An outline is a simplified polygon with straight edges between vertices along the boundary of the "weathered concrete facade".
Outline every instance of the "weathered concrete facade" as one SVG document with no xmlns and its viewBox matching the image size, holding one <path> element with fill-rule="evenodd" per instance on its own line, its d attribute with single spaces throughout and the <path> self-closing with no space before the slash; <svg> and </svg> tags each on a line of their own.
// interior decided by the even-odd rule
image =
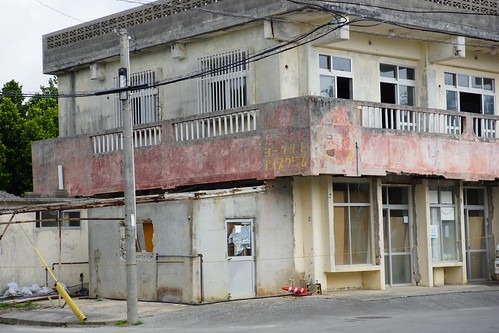
<svg viewBox="0 0 499 333">
<path fill-rule="evenodd" d="M 135 154 L 136 184 L 138 191 L 154 188 L 167 189 L 180 186 L 245 179 L 272 179 L 277 177 L 326 174 L 352 176 L 383 176 L 389 173 L 398 174 L 412 174 L 471 180 L 494 180 L 497 176 L 497 166 L 499 162 L 499 146 L 496 139 L 480 138 L 469 132 L 456 135 L 394 131 L 363 127 L 359 107 L 363 105 L 381 106 L 380 104 L 366 103 L 310 97 L 304 97 L 252 106 L 256 111 L 256 130 L 249 132 L 200 140 L 178 142 L 175 138 L 173 121 L 166 121 L 160 124 L 163 139 L 159 145 L 137 149 Z M 90 195 L 123 191 L 121 152 L 116 151 L 105 154 L 94 154 L 88 135 L 37 142 L 33 144 L 34 185 L 37 192 L 50 194 L 57 185 L 57 165 L 63 165 L 67 181 L 66 188 L 70 195 Z M 468 123 L 472 123 L 473 114 L 461 113 Z M 179 118 L 175 122 L 192 120 L 199 117 Z M 460 155 L 466 156 L 466 161 L 454 158 Z"/>
<path fill-rule="evenodd" d="M 75 287 L 73 291 L 81 289 L 82 277 L 86 287 L 89 279 L 88 260 L 89 256 L 88 247 L 88 226 L 87 221 L 81 221 L 81 225 L 77 228 L 64 228 L 60 230 L 56 227 L 47 227 L 41 228 L 34 223 L 23 223 L 27 221 L 33 221 L 37 218 L 35 213 L 22 213 L 13 215 L 9 214 L 0 216 L 2 237 L 0 245 L 0 285 L 3 292 L 9 282 L 15 282 L 20 288 L 33 284 L 53 288 L 54 282 L 46 270 L 44 265 L 36 253 L 35 248 L 37 249 L 54 274 L 68 287 Z M 81 211 L 81 217 L 85 218 L 85 212 Z"/>
<path fill-rule="evenodd" d="M 148 90 L 131 93 L 135 106 L 134 126 L 136 190 L 140 193 L 187 192 L 197 189 L 244 187 L 248 182 L 269 187 L 251 193 L 170 199 L 138 206 L 139 239 L 148 250 L 141 254 L 139 298 L 148 300 L 194 302 L 277 294 L 284 284 L 304 285 L 318 283 L 326 290 L 357 288 L 379 289 L 398 284 L 434 286 L 491 278 L 498 223 L 499 136 L 497 44 L 498 9 L 496 2 L 459 0 L 447 1 L 354 1 L 350 3 L 311 3 L 308 7 L 285 1 L 183 1 L 183 11 L 163 1 L 44 36 L 44 72 L 58 75 L 59 92 L 69 96 L 60 100 L 60 138 L 33 143 L 34 192 L 53 196 L 63 169 L 64 189 L 71 196 L 120 196 L 123 190 L 120 113 L 116 96 L 104 92 L 115 87 L 118 68 L 118 38 L 111 38 L 113 27 L 131 30 L 131 71 L 141 77 L 152 75 Z M 90 208 L 88 215 L 97 219 L 89 222 L 90 292 L 95 297 L 126 297 L 119 222 L 97 221 L 98 217 L 122 215 L 121 208 Z M 233 233 L 246 233 L 238 247 L 244 258 L 232 254 Z M 249 283 L 239 287 L 236 276 Z"/>
<path fill-rule="evenodd" d="M 247 219 L 254 221 L 254 295 L 272 295 L 292 278 L 299 279 L 305 272 L 296 272 L 293 267 L 293 206 L 291 198 L 291 183 L 289 179 L 275 182 L 266 191 L 243 194 L 236 191 L 227 194 L 208 192 L 198 194 L 197 198 L 183 199 L 174 199 L 152 204 L 138 205 L 137 213 L 138 229 L 142 230 L 143 221 L 151 222 L 154 227 L 153 241 L 154 247 L 153 252 L 142 252 L 138 257 L 139 299 L 147 300 L 195 303 L 225 299 L 230 292 L 228 285 L 230 259 L 227 254 L 226 220 Z M 126 298 L 125 260 L 124 256 L 123 239 L 120 240 L 120 225 L 118 221 L 114 222 L 105 221 L 92 223 L 89 233 L 89 244 L 91 280 L 90 297 Z M 105 217 L 123 215 L 122 208 L 103 208 L 90 211 L 91 217 Z"/>
</svg>

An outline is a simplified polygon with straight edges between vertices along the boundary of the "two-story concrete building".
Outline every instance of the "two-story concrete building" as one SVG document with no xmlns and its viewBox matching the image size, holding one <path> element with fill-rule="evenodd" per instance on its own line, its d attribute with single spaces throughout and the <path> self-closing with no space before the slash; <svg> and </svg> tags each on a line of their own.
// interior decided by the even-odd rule
<svg viewBox="0 0 499 333">
<path fill-rule="evenodd" d="M 499 35 L 498 2 L 481 0 L 369 1 L 332 2 L 326 1 L 206 0 L 202 1 L 160 1 L 43 36 L 44 73 L 57 75 L 59 84 L 60 138 L 33 143 L 33 191 L 47 196 L 63 189 L 71 197 L 116 198 L 123 196 L 121 110 L 117 94 L 100 94 L 117 87 L 120 41 L 115 29 L 127 29 L 130 36 L 131 86 L 145 85 L 131 93 L 137 198 L 139 299 L 192 302 L 281 294 L 281 286 L 320 283 L 324 292 L 349 288 L 383 289 L 393 285 L 436 286 L 491 278 L 499 224 L 499 167 L 498 54 Z M 84 207 L 88 222 L 90 296 L 126 298 L 123 228 L 121 221 L 105 219 L 124 215 L 118 198 L 115 205 Z"/>
</svg>

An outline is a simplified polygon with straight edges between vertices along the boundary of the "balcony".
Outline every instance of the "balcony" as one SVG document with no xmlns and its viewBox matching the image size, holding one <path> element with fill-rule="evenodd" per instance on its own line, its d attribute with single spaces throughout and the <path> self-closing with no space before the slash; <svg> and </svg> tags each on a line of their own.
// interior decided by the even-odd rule
<svg viewBox="0 0 499 333">
<path fill-rule="evenodd" d="M 435 176 L 473 181 L 497 179 L 499 160 L 499 117 L 468 113 L 398 106 L 386 104 L 308 97 L 301 97 L 242 108 L 142 125 L 134 129 L 136 184 L 138 190 L 165 189 L 197 184 L 254 179 L 269 179 L 288 176 L 326 174 L 352 176 L 382 176 L 390 173 Z M 107 131 L 96 135 L 61 138 L 33 143 L 33 180 L 35 193 L 52 195 L 57 188 L 59 164 L 63 167 L 64 189 L 72 196 L 123 192 L 122 165 L 122 141 L 120 131 Z"/>
</svg>

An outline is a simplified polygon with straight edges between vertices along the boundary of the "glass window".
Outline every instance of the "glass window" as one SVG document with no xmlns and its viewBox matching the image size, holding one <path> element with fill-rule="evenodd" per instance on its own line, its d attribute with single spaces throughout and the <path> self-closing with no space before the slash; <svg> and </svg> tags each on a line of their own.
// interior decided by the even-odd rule
<svg viewBox="0 0 499 333">
<path fill-rule="evenodd" d="M 333 57 L 333 69 L 336 70 L 342 71 L 351 72 L 351 60 L 347 58 L 337 57 Z"/>
<path fill-rule="evenodd" d="M 384 186 L 383 189 L 383 193 L 382 202 L 383 204 L 398 205 L 408 205 L 409 203 L 408 193 L 407 187 L 397 186 Z"/>
<path fill-rule="evenodd" d="M 372 262 L 371 237 L 370 212 L 370 187 L 368 183 L 333 183 L 334 214 L 335 261 L 337 265 L 367 264 Z"/>
<path fill-rule="evenodd" d="M 445 73 L 445 85 L 454 86 L 456 86 L 456 75 L 452 73 Z"/>
<path fill-rule="evenodd" d="M 399 104 L 402 105 L 409 105 L 413 106 L 414 104 L 415 87 L 411 86 L 407 86 L 401 85 L 399 87 Z"/>
<path fill-rule="evenodd" d="M 472 87 L 474 88 L 481 89 L 482 87 L 482 78 L 480 77 L 472 77 Z"/>
<path fill-rule="evenodd" d="M 484 86 L 484 90 L 486 90 L 493 91 L 494 81 L 494 79 L 492 79 L 484 78 L 483 80 Z"/>
<path fill-rule="evenodd" d="M 457 261 L 457 238 L 456 213 L 454 189 L 450 187 L 434 187 L 429 191 L 430 211 L 430 234 L 432 250 L 432 258 L 434 262 L 449 261 Z"/>
<path fill-rule="evenodd" d="M 485 95 L 483 96 L 484 100 L 484 108 L 483 113 L 486 114 L 493 115 L 495 114 L 494 105 L 494 96 L 489 95 Z"/>
<path fill-rule="evenodd" d="M 415 80 L 415 70 L 412 68 L 403 67 L 399 67 L 399 77 L 400 79 Z"/>
<path fill-rule="evenodd" d="M 469 87 L 469 76 L 460 74 L 458 76 L 458 86 L 465 87 Z"/>
<path fill-rule="evenodd" d="M 252 256 L 252 225 L 251 221 L 235 221 L 231 222 L 227 222 L 227 249 L 229 257 L 240 256 Z"/>
<path fill-rule="evenodd" d="M 329 70 L 331 70 L 330 61 L 330 56 L 321 54 L 320 56 L 319 54 L 319 68 Z"/>
<path fill-rule="evenodd" d="M 446 91 L 446 96 L 447 110 L 458 111 L 457 96 L 457 92 L 455 91 Z"/>
<path fill-rule="evenodd" d="M 496 110 L 495 105 L 494 85 L 495 83 L 494 79 L 481 77 L 470 76 L 461 74 L 445 73 L 445 83 L 447 87 L 446 94 L 446 110 L 461 111 L 494 115 Z M 480 135 L 480 128 L 476 128 L 475 132 Z M 458 84 L 456 87 L 454 80 L 457 76 Z"/>
<path fill-rule="evenodd" d="M 407 67 L 385 64 L 380 64 L 380 92 L 381 94 L 380 99 L 382 103 L 405 105 L 415 106 L 416 98 L 415 93 L 416 89 L 415 74 L 415 69 Z"/>
<path fill-rule="evenodd" d="M 329 97 L 334 98 L 335 96 L 334 91 L 335 93 L 335 78 L 331 76 L 320 75 L 320 95 L 323 97 Z"/>
<path fill-rule="evenodd" d="M 464 192 L 465 195 L 464 202 L 465 205 L 478 205 L 482 206 L 485 204 L 484 195 L 484 189 L 480 188 L 466 188 Z"/>
<path fill-rule="evenodd" d="M 80 215 L 80 211 L 65 211 L 61 212 L 57 211 L 44 211 L 36 213 L 36 228 L 58 228 L 60 222 L 62 228 L 69 228 L 73 227 L 78 228 L 81 226 Z"/>
<path fill-rule="evenodd" d="M 380 74 L 382 77 L 393 78 L 397 78 L 397 74 L 396 76 L 397 70 L 397 66 L 393 65 L 384 64 L 380 64 Z"/>
<path fill-rule="evenodd" d="M 353 97 L 352 66 L 351 59 L 341 57 L 319 54 L 320 90 L 320 95 L 324 97 L 339 98 L 352 99 Z"/>
</svg>

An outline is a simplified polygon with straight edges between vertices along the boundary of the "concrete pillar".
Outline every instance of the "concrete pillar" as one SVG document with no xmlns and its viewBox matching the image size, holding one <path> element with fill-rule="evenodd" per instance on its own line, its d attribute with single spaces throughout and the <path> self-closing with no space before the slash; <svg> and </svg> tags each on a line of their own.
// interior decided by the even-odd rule
<svg viewBox="0 0 499 333">
<path fill-rule="evenodd" d="M 330 270 L 330 266 L 331 254 L 329 244 L 330 244 L 328 186 L 330 186 L 330 182 L 326 176 L 318 177 L 296 177 L 294 183 L 293 190 L 295 213 L 295 265 L 298 270 L 303 269 L 304 279 L 309 283 L 314 283 L 317 281 L 322 284 L 322 288 L 326 288 L 327 281 L 325 272 Z"/>
<path fill-rule="evenodd" d="M 415 265 L 414 270 L 416 284 L 424 286 L 433 286 L 434 280 L 432 268 L 431 243 L 430 234 L 430 220 L 428 196 L 428 180 L 424 179 L 421 183 L 414 186 L 413 204 L 414 210 L 414 221 L 413 226 L 414 230 L 415 250 Z"/>
</svg>

